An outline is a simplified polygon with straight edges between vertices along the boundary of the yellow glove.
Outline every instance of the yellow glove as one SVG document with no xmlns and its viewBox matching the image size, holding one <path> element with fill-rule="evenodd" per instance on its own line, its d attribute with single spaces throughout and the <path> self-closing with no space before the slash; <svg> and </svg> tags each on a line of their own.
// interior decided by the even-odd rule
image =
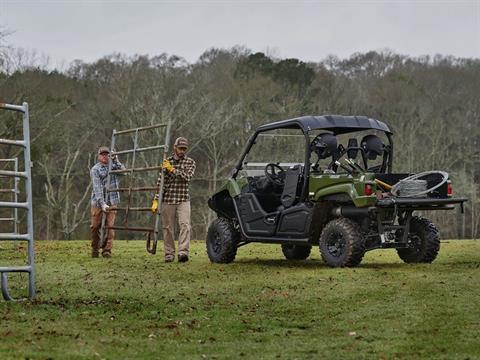
<svg viewBox="0 0 480 360">
<path fill-rule="evenodd" d="M 162 167 L 168 171 L 168 172 L 172 172 L 174 171 L 174 167 L 172 165 L 169 161 L 170 160 L 165 159 L 162 164 Z"/>
<path fill-rule="evenodd" d="M 152 202 L 151 209 L 152 213 L 156 213 L 158 208 L 158 199 L 159 198 L 155 197 Z"/>
</svg>

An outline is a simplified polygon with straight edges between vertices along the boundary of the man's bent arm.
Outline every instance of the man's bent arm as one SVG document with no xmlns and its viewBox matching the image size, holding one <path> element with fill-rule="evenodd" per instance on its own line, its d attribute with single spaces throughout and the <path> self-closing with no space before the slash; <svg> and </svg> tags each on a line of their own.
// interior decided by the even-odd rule
<svg viewBox="0 0 480 360">
<path fill-rule="evenodd" d="M 192 163 L 185 167 L 187 168 L 183 169 L 176 168 L 173 173 L 177 176 L 181 177 L 183 179 L 188 182 L 190 182 L 194 174 L 196 167 L 195 161 L 192 161 Z"/>
<path fill-rule="evenodd" d="M 93 191 L 97 200 L 98 207 L 102 207 L 105 202 L 104 203 L 103 192 L 103 188 L 98 171 L 97 169 L 93 168 L 92 168 L 90 172 L 91 177 L 93 186 Z"/>
<path fill-rule="evenodd" d="M 112 163 L 112 170 L 123 170 L 127 168 L 120 162 L 121 161 L 116 160 L 115 159 Z"/>
</svg>

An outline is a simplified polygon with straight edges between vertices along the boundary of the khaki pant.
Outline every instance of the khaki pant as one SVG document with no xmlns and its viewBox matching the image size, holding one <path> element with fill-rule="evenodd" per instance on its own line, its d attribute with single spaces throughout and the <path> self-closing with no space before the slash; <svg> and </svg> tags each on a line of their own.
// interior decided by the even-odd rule
<svg viewBox="0 0 480 360">
<path fill-rule="evenodd" d="M 175 234 L 175 216 L 177 213 L 180 230 L 179 235 L 179 244 L 178 255 L 189 255 L 189 250 L 191 230 L 190 219 L 191 212 L 190 201 L 186 201 L 179 204 L 169 204 L 163 203 L 161 212 L 163 231 L 164 245 L 165 259 L 173 259 L 175 255 L 174 232 Z"/>
<path fill-rule="evenodd" d="M 100 232 L 102 217 L 102 209 L 92 205 L 91 210 L 91 241 L 92 251 L 98 251 L 100 242 Z M 113 229 L 108 229 L 107 236 L 105 243 L 103 247 L 103 252 L 111 252 L 115 233 Z M 106 214 L 106 226 L 113 226 L 114 224 L 116 213 L 115 206 L 111 206 L 109 210 Z"/>
</svg>

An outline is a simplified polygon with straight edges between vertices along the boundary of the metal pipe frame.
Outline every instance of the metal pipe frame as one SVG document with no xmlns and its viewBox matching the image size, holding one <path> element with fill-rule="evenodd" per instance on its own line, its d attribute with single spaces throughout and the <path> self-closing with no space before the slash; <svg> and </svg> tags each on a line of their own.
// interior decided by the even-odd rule
<svg viewBox="0 0 480 360">
<path fill-rule="evenodd" d="M 168 124 L 158 124 L 142 127 L 135 128 L 118 131 L 114 130 L 113 132 L 113 136 L 117 135 L 124 134 L 141 131 L 149 130 L 162 127 L 166 127 L 170 126 L 170 123 L 166 123 Z"/>
<path fill-rule="evenodd" d="M 127 193 L 126 198 L 127 205 L 124 207 L 117 207 L 116 210 L 121 210 L 125 211 L 125 218 L 123 226 L 106 226 L 106 214 L 102 214 L 102 221 L 100 233 L 101 245 L 102 247 L 106 240 L 107 229 L 111 229 L 129 231 L 140 231 L 148 233 L 146 248 L 149 253 L 154 254 L 156 253 L 159 232 L 160 214 L 163 197 L 163 192 L 164 176 L 161 165 L 135 168 L 136 154 L 140 152 L 159 150 L 163 149 L 162 164 L 165 159 L 169 147 L 171 120 L 166 124 L 159 124 L 118 131 L 115 128 L 112 133 L 111 144 L 111 149 L 115 149 L 116 137 L 120 135 L 130 134 L 134 133 L 134 140 L 133 149 L 129 149 L 112 151 L 112 155 L 132 154 L 132 161 L 129 168 L 122 170 L 112 170 L 112 161 L 110 158 L 107 179 L 107 187 L 104 193 L 106 202 L 108 193 L 118 191 Z M 130 206 L 132 198 L 132 192 L 139 192 L 141 191 L 155 191 L 159 195 L 157 212 L 156 213 L 154 227 L 150 228 L 131 226 L 128 223 L 130 211 L 151 211 L 151 207 L 134 207 Z M 139 147 L 138 135 L 140 131 L 144 131 L 156 129 L 162 127 L 166 127 L 164 144 L 144 147 Z M 138 173 L 148 171 L 160 171 L 160 184 L 156 186 L 152 186 L 134 187 L 134 176 Z M 126 174 L 130 176 L 128 187 L 118 188 L 109 188 L 112 174 Z"/>
<path fill-rule="evenodd" d="M 10 295 L 8 289 L 7 274 L 13 272 L 24 272 L 28 273 L 28 298 L 32 299 L 36 296 L 35 275 L 34 247 L 33 226 L 32 195 L 31 171 L 30 144 L 29 113 L 28 104 L 25 102 L 21 105 L 13 105 L 4 103 L 0 103 L 0 109 L 10 110 L 22 113 L 23 131 L 23 140 L 8 140 L 0 139 L 0 144 L 13 145 L 23 147 L 25 171 L 18 171 L 18 162 L 17 167 L 14 171 L 0 171 L 0 176 L 13 177 L 16 184 L 16 189 L 15 194 L 18 195 L 18 181 L 20 177 L 25 179 L 26 202 L 19 203 L 16 196 L 12 202 L 0 202 L 0 207 L 16 209 L 23 208 L 27 210 L 27 234 L 18 234 L 18 228 L 14 229 L 14 233 L 0 233 L 0 240 L 7 240 L 5 241 L 17 240 L 28 241 L 28 258 L 26 266 L 0 267 L 0 273 L 1 291 L 5 300 L 10 301 L 15 301 Z"/>
<path fill-rule="evenodd" d="M 148 187 L 143 187 L 127 188 L 112 188 L 105 191 L 109 192 L 117 192 L 136 191 L 141 191 L 156 190 L 159 188 L 156 186 L 146 186 Z"/>
<path fill-rule="evenodd" d="M 111 173 L 114 174 L 128 173 L 139 172 L 147 171 L 158 170 L 162 169 L 162 166 L 153 166 L 151 167 L 133 168 L 129 168 L 121 170 L 112 170 Z"/>
<path fill-rule="evenodd" d="M 159 145 L 155 146 L 148 147 L 142 148 L 137 148 L 135 152 L 141 152 L 145 151 L 161 149 L 165 147 L 164 145 Z M 134 152 L 134 149 L 130 149 L 128 150 L 117 151 L 113 151 L 112 150 L 111 155 L 118 155 L 132 153 Z"/>
</svg>

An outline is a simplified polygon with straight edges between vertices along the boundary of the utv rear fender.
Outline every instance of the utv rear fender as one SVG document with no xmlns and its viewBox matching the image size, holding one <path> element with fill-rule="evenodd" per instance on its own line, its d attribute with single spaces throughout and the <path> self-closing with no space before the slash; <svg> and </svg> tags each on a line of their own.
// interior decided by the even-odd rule
<svg viewBox="0 0 480 360">
<path fill-rule="evenodd" d="M 326 187 L 319 190 L 313 194 L 313 198 L 315 201 L 330 200 L 330 198 L 336 198 L 348 200 L 352 202 L 357 207 L 365 207 L 374 206 L 376 202 L 375 192 L 373 191 L 372 195 L 365 195 L 364 188 L 367 183 L 363 182 L 357 183 L 345 183 L 337 184 Z M 375 188 L 375 183 L 371 184 L 374 190 Z"/>
</svg>

